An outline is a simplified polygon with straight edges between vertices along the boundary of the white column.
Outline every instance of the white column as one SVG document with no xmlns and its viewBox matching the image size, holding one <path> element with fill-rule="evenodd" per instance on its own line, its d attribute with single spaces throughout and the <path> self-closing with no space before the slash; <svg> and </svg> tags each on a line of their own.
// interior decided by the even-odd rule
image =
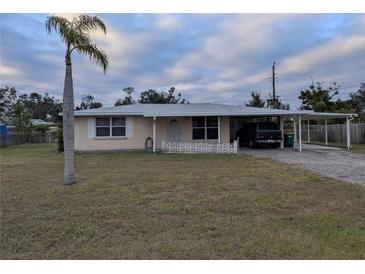
<svg viewBox="0 0 365 274">
<path fill-rule="evenodd" d="M 310 121 L 308 118 L 307 123 L 307 142 L 310 143 Z"/>
<path fill-rule="evenodd" d="M 280 117 L 280 124 L 281 138 L 282 138 L 280 144 L 280 146 L 283 150 L 284 146 L 284 117 Z"/>
<path fill-rule="evenodd" d="M 153 120 L 153 152 L 157 151 L 156 150 L 156 140 L 157 142 L 156 137 L 156 118 L 154 115 Z"/>
<path fill-rule="evenodd" d="M 301 115 L 299 115 L 298 126 L 299 143 L 299 151 L 302 152 L 302 136 L 301 123 L 302 119 L 301 121 Z"/>
<path fill-rule="evenodd" d="M 349 150 L 351 147 L 350 130 L 350 118 L 348 117 L 346 117 L 346 130 L 347 134 L 346 138 L 347 144 L 347 149 Z"/>
<path fill-rule="evenodd" d="M 325 124 L 325 145 L 328 145 L 328 130 L 327 119 L 324 120 Z"/>
<path fill-rule="evenodd" d="M 293 124 L 294 138 L 294 144 L 296 144 L 297 140 L 296 124 L 295 116 L 293 118 Z"/>
<path fill-rule="evenodd" d="M 221 125 L 220 120 L 220 116 L 218 116 L 218 144 L 222 143 L 221 142 L 221 132 L 220 123 Z"/>
</svg>

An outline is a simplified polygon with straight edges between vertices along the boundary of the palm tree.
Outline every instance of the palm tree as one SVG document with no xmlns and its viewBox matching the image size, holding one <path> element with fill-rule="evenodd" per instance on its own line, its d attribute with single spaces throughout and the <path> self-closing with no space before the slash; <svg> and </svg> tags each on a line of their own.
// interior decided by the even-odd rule
<svg viewBox="0 0 365 274">
<path fill-rule="evenodd" d="M 91 31 L 101 30 L 106 35 L 106 27 L 103 21 L 96 16 L 83 15 L 79 15 L 70 20 L 66 18 L 58 16 L 51 16 L 47 17 L 46 26 L 46 31 L 50 34 L 54 31 L 59 35 L 62 41 L 66 46 L 65 64 L 66 68 L 64 84 L 63 103 L 63 126 L 64 148 L 64 184 L 75 184 L 74 175 L 74 106 L 73 89 L 72 70 L 71 55 L 75 50 L 80 53 L 89 56 L 89 58 L 102 68 L 105 74 L 108 64 L 108 58 L 105 52 L 92 42 L 89 35 Z"/>
</svg>

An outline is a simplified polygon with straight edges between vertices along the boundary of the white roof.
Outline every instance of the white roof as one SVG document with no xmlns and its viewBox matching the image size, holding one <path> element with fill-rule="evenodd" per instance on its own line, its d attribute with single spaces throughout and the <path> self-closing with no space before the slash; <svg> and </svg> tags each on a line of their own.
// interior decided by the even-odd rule
<svg viewBox="0 0 365 274">
<path fill-rule="evenodd" d="M 31 119 L 32 124 L 35 125 L 48 125 L 52 124 L 52 123 L 44 121 L 45 120 L 39 119 Z"/>
<path fill-rule="evenodd" d="M 291 116 L 296 115 L 307 116 L 311 116 L 312 118 L 327 117 L 337 118 L 355 116 L 357 114 L 333 113 L 317 113 L 312 111 L 290 110 L 283 110 L 275 109 L 250 107 L 233 105 L 213 104 L 204 103 L 206 104 L 136 104 L 111 107 L 107 107 L 94 109 L 80 110 L 75 111 L 75 116 L 99 116 L 120 115 L 124 116 L 139 115 L 147 117 L 162 117 L 193 116 Z"/>
</svg>

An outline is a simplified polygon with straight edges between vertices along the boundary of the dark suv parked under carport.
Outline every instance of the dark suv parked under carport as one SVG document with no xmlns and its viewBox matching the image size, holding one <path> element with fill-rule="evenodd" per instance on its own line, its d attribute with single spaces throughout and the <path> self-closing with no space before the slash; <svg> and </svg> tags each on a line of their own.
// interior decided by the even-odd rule
<svg viewBox="0 0 365 274">
<path fill-rule="evenodd" d="M 277 124 L 273 122 L 258 122 L 254 123 L 249 123 L 243 124 L 241 128 L 236 132 L 236 138 L 239 137 L 239 145 L 241 146 L 248 145 L 252 148 L 257 147 L 261 145 L 268 145 L 272 147 L 278 148 L 282 139 L 282 134 Z"/>
</svg>

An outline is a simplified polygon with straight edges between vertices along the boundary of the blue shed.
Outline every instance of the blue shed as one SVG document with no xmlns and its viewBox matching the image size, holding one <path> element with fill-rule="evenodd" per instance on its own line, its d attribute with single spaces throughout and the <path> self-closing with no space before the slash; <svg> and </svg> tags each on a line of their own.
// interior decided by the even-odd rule
<svg viewBox="0 0 365 274">
<path fill-rule="evenodd" d="M 8 129 L 6 125 L 4 124 L 0 124 L 0 147 L 2 147 L 6 146 L 8 134 Z"/>
</svg>

